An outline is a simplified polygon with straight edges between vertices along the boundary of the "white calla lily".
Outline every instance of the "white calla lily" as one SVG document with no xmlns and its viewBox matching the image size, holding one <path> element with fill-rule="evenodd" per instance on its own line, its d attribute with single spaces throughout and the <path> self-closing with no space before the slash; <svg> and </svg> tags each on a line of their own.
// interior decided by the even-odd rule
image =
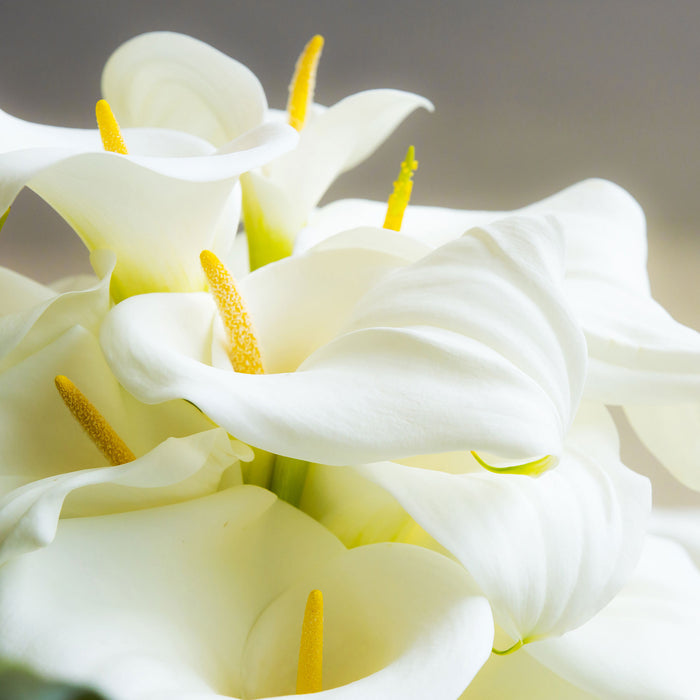
<svg viewBox="0 0 700 700">
<path fill-rule="evenodd" d="M 138 36 L 123 44 L 110 58 L 104 70 L 102 84 L 103 92 L 125 125 L 175 128 L 204 138 L 217 147 L 263 121 L 279 123 L 287 116 L 267 109 L 264 93 L 258 80 L 245 66 L 198 40 L 173 32 L 155 32 Z M 402 121 L 417 108 L 434 109 L 429 101 L 417 95 L 397 90 L 375 89 L 349 96 L 328 109 L 317 105 L 311 106 L 297 147 L 285 156 L 251 171 L 242 179 L 244 215 L 252 268 L 257 267 L 290 254 L 296 234 L 307 222 L 308 216 L 337 176 L 368 158 Z"/>
<path fill-rule="evenodd" d="M 253 458 L 250 448 L 232 440 L 192 406 L 182 401 L 155 406 L 141 405 L 120 386 L 108 368 L 95 334 L 109 306 L 109 273 L 85 289 L 58 293 L 0 268 L 0 284 L 7 293 L 0 322 L 0 434 L 0 561 L 51 542 L 58 518 L 141 508 L 195 497 L 218 490 L 225 470 L 227 485 L 241 480 L 239 461 Z M 65 404 L 54 381 L 58 375 L 68 375 L 87 393 L 89 400 L 133 454 L 130 462 L 112 467 Z M 114 264 L 114 253 L 99 251 L 93 255 L 109 270 Z"/>
<path fill-rule="evenodd" d="M 5 211 L 25 185 L 45 199 L 76 231 L 90 250 L 106 248 L 114 251 L 118 258 L 112 281 L 112 294 L 118 299 L 141 292 L 172 289 L 191 290 L 203 288 L 203 278 L 195 257 L 203 247 L 212 247 L 225 256 L 231 248 L 240 213 L 240 194 L 235 190 L 240 174 L 272 159 L 294 146 L 297 138 L 293 129 L 282 124 L 264 124 L 217 150 L 210 143 L 189 134 L 155 129 L 124 130 L 129 155 L 104 151 L 98 130 L 72 129 L 29 123 L 0 111 L 0 210 Z"/>
<path fill-rule="evenodd" d="M 103 326 L 101 341 L 115 375 L 139 399 L 150 403 L 185 397 L 238 439 L 277 454 L 331 464 L 344 464 L 459 449 L 478 449 L 513 460 L 526 460 L 558 454 L 578 403 L 585 366 L 585 350 L 581 333 L 560 299 L 561 243 L 557 230 L 544 221 L 514 219 L 489 228 L 477 229 L 412 265 L 382 253 L 330 251 L 285 260 L 251 274 L 240 287 L 254 327 L 264 328 L 257 339 L 267 375 L 233 373 L 223 351 L 213 300 L 207 295 L 146 295 L 128 300 L 111 311 Z M 331 286 L 302 284 L 304 295 L 285 290 L 297 307 L 276 305 L 272 309 L 260 304 L 281 281 L 307 278 L 314 281 L 349 280 L 332 293 L 340 298 L 337 314 L 332 306 L 318 301 L 330 292 Z M 301 343 L 309 328 L 319 328 Z"/>
<path fill-rule="evenodd" d="M 667 699 L 692 700 L 696 697 L 700 674 L 695 658 L 697 628 L 700 623 L 700 572 L 683 549 L 670 539 L 650 535 L 645 543 L 641 559 L 632 577 L 615 599 L 586 624 L 560 638 L 531 644 L 516 654 L 503 658 L 492 657 L 463 695 L 463 700 L 487 697 L 507 697 L 516 692 L 518 698 L 552 700 L 593 698 L 663 700 Z"/>
<path fill-rule="evenodd" d="M 18 555 L 46 546 L 53 541 L 60 517 L 81 517 L 143 509 L 195 498 L 216 492 L 224 472 L 228 470 L 227 481 L 231 484 L 242 482 L 238 461 L 240 457 L 250 459 L 243 446 L 239 445 L 237 454 L 224 430 L 215 429 L 180 438 L 169 438 L 142 457 L 127 463 L 110 467 L 101 466 L 44 478 L 16 488 L 0 500 L 0 565 Z"/>
<path fill-rule="evenodd" d="M 104 272 L 102 278 L 93 280 L 88 286 L 80 289 L 68 289 L 60 293 L 6 268 L 0 268 L 0 370 L 5 369 L 34 353 L 74 326 L 79 325 L 93 333 L 97 333 L 100 325 L 110 306 L 110 295 L 109 290 L 111 277 L 116 261 L 114 254 L 108 251 L 96 251 L 92 256 L 94 267 Z"/>
<path fill-rule="evenodd" d="M 675 542 L 649 535 L 638 567 L 630 581 L 612 602 L 587 624 L 559 639 L 535 643 L 526 649 L 537 660 L 570 682 L 600 697 L 625 699 L 640 698 L 694 700 L 700 683 L 700 670 L 696 662 L 697 630 L 700 623 L 700 572 L 682 548 Z"/>
<path fill-rule="evenodd" d="M 170 436 L 181 437 L 212 428 L 211 422 L 192 406 L 184 402 L 172 402 L 158 406 L 141 405 L 121 387 L 107 365 L 96 338 L 80 326 L 74 326 L 40 350 L 0 374 L 0 389 L 3 399 L 0 403 L 0 484 L 8 484 L 0 490 L 7 493 L 9 488 L 79 468 L 109 464 L 106 459 L 89 438 L 63 403 L 54 383 L 56 375 L 67 375 L 83 391 L 135 454 L 143 454 Z"/>
<path fill-rule="evenodd" d="M 0 567 L 0 655 L 62 680 L 92 685 L 114 700 L 252 698 L 293 696 L 304 602 L 310 590 L 322 590 L 325 602 L 323 689 L 318 698 L 457 699 L 489 655 L 494 629 L 485 599 L 469 594 L 468 580 L 459 566 L 437 554 L 405 545 L 379 545 L 348 551 L 323 527 L 263 489 L 245 485 L 185 503 L 115 515 L 61 521 L 53 545 Z"/>
<path fill-rule="evenodd" d="M 212 47 L 192 37 L 172 32 L 150 32 L 125 41 L 109 58 L 102 72 L 102 92 L 125 127 L 156 127 L 190 133 L 217 147 L 224 145 L 264 122 L 267 105 L 266 95 L 258 79 L 247 67 Z"/>
<path fill-rule="evenodd" d="M 409 206 L 406 212 L 401 232 L 424 246 L 412 249 L 416 259 L 428 250 L 460 235 L 465 229 L 512 214 L 551 213 L 561 224 L 567 245 L 565 292 L 585 331 L 590 361 L 586 389 L 587 398 L 623 406 L 633 426 L 648 447 L 678 479 L 695 490 L 700 489 L 700 439 L 700 334 L 675 321 L 651 296 L 646 266 L 647 249 L 644 215 L 637 201 L 615 184 L 601 180 L 588 180 L 515 212 L 458 211 L 431 207 Z M 389 250 L 396 235 L 379 230 L 385 209 L 384 203 L 349 200 L 335 202 L 313 214 L 310 225 L 299 237 L 297 250 L 366 247 Z M 407 243 L 401 243 L 401 251 L 407 251 Z"/>
<path fill-rule="evenodd" d="M 620 462 L 616 430 L 604 407 L 583 405 L 565 444 L 565 449 L 558 467 L 535 479 L 524 475 L 494 474 L 483 471 L 469 454 L 450 456 L 451 474 L 440 470 L 440 455 L 430 460 L 436 468 L 419 468 L 428 460 L 416 458 L 409 461 L 410 466 L 389 462 L 364 465 L 354 469 L 389 492 L 417 523 L 465 566 L 492 606 L 497 624 L 518 644 L 558 635 L 580 626 L 606 605 L 625 583 L 637 564 L 652 502 L 649 481 L 628 469 Z"/>
</svg>

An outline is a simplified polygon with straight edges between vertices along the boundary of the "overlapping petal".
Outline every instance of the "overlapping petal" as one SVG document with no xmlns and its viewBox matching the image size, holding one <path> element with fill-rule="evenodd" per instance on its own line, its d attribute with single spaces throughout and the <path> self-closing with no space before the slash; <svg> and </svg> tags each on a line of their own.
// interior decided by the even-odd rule
<svg viewBox="0 0 700 700">
<path fill-rule="evenodd" d="M 224 471 L 229 470 L 228 480 L 232 484 L 241 482 L 240 468 L 234 471 L 239 456 L 246 456 L 244 446 L 238 445 L 238 456 L 225 432 L 219 428 L 182 438 L 170 438 L 136 461 L 112 467 L 98 467 L 49 477 L 31 482 L 12 491 L 0 499 L 0 565 L 11 558 L 48 545 L 54 538 L 60 517 L 81 517 L 149 508 L 199 497 L 213 493 L 218 489 Z"/>
<path fill-rule="evenodd" d="M 307 224 L 309 216 L 332 182 L 342 173 L 354 167 L 371 155 L 376 149 L 409 114 L 419 107 L 432 110 L 432 104 L 426 99 L 414 94 L 396 90 L 369 90 L 347 97 L 326 110 L 317 110 L 302 131 L 299 146 L 263 169 L 249 172 L 242 178 L 244 219 L 249 245 L 251 264 L 253 268 L 291 254 L 296 234 Z"/>
<path fill-rule="evenodd" d="M 584 405 L 566 442 L 566 448 L 558 467 L 535 479 L 524 476 L 480 472 L 461 475 L 387 462 L 355 467 L 367 478 L 384 487 L 422 527 L 463 564 L 493 606 L 495 620 L 514 641 L 529 641 L 563 633 L 587 621 L 621 589 L 637 563 L 651 506 L 651 491 L 647 480 L 628 469 L 619 461 L 616 430 L 604 408 Z M 475 464 L 467 454 L 463 457 L 464 469 L 474 471 Z"/>
<path fill-rule="evenodd" d="M 24 122 L 3 113 L 0 125 L 5 141 L 0 152 L 0 210 L 5 210 L 25 185 L 34 190 L 61 214 L 81 237 L 90 250 L 105 248 L 113 250 L 118 258 L 112 281 L 112 293 L 118 299 L 136 293 L 167 289 L 200 290 L 204 282 L 195 256 L 204 248 L 215 248 L 225 257 L 231 247 L 240 212 L 239 194 L 234 190 L 240 174 L 272 159 L 296 144 L 296 133 L 286 125 L 268 124 L 245 134 L 219 151 L 205 141 L 184 133 L 153 130 L 128 130 L 123 133 L 131 153 L 127 156 L 103 151 L 97 131 L 59 128 Z"/>
<path fill-rule="evenodd" d="M 485 600 L 469 595 L 464 574 L 454 562 L 419 548 L 382 545 L 349 552 L 319 524 L 257 487 L 238 487 L 186 503 L 110 516 L 62 521 L 52 547 L 11 562 L 0 569 L 0 617 L 3 629 L 0 650 L 6 657 L 58 678 L 93 685 L 115 700 L 130 700 L 142 697 L 199 700 L 232 697 L 261 697 L 293 693 L 300 625 L 306 594 L 316 587 L 324 592 L 325 636 L 324 689 L 321 698 L 456 699 L 488 656 L 494 630 Z"/>
<path fill-rule="evenodd" d="M 585 350 L 580 332 L 560 299 L 561 243 L 556 230 L 543 221 L 514 220 L 486 229 L 477 229 L 414 264 L 384 276 L 369 287 L 336 337 L 310 354 L 293 372 L 249 376 L 211 366 L 213 303 L 206 295 L 149 295 L 128 300 L 111 311 L 102 329 L 102 344 L 119 380 L 142 401 L 157 402 L 184 396 L 239 439 L 275 453 L 330 464 L 343 464 L 457 449 L 476 449 L 518 460 L 560 453 L 561 443 L 577 406 L 585 368 Z M 340 251 L 328 251 L 323 255 L 289 259 L 258 273 L 273 276 L 317 265 L 331 272 L 346 267 L 349 258 Z M 358 252 L 359 269 L 386 254 Z"/>
<path fill-rule="evenodd" d="M 257 78 L 247 67 L 212 47 L 192 37 L 172 32 L 151 32 L 134 37 L 120 46 L 107 61 L 102 74 L 102 92 L 125 127 L 157 127 L 192 133 L 219 148 L 265 121 L 267 102 L 262 86 Z"/>
<path fill-rule="evenodd" d="M 617 405 L 622 404 L 640 437 L 673 474 L 691 488 L 700 488 L 700 445 L 691 437 L 699 433 L 700 401 L 700 334 L 675 321 L 651 296 L 646 268 L 647 246 L 644 214 L 636 201 L 619 186 L 603 180 L 588 180 L 522 209 L 516 213 L 549 213 L 558 219 L 566 240 L 566 294 L 585 332 L 590 360 L 586 388 L 587 398 Z M 333 203 L 313 214 L 311 225 L 301 234 L 296 250 L 366 247 L 385 250 L 395 243 L 392 236 L 376 228 L 371 236 L 366 226 L 380 227 L 384 203 L 347 200 Z M 420 206 L 408 208 L 401 231 L 430 249 L 461 234 L 464 229 L 503 217 L 505 212 L 462 211 Z M 414 255 L 418 257 L 425 252 L 416 246 Z"/>
<path fill-rule="evenodd" d="M 299 145 L 293 150 L 270 163 L 264 169 L 264 176 L 271 186 L 286 194 L 290 201 L 303 215 L 302 224 L 333 181 L 340 174 L 355 167 L 370 156 L 408 115 L 420 107 L 433 111 L 433 106 L 427 99 L 415 94 L 397 90 L 377 89 L 362 92 L 346 97 L 328 109 L 316 110 L 300 134 Z"/>
<path fill-rule="evenodd" d="M 527 650 L 543 664 L 576 685 L 600 697 L 632 699 L 666 699 L 691 700 L 696 697 L 700 681 L 700 670 L 697 663 L 697 630 L 700 623 L 700 573 L 683 549 L 674 542 L 649 535 L 638 568 L 629 583 L 613 601 L 587 624 L 561 638 L 531 645 Z"/>
<path fill-rule="evenodd" d="M 139 403 L 121 387 L 107 365 L 96 338 L 82 327 L 75 325 L 52 342 L 0 374 L 0 467 L 0 493 L 6 493 L 13 488 L 29 482 L 82 468 L 106 465 L 107 461 L 88 437 L 63 403 L 53 380 L 59 374 L 68 376 L 92 402 L 136 455 L 142 455 L 170 436 L 181 437 L 212 428 L 211 422 L 186 402 L 172 402 L 158 406 L 147 406 Z"/>
<path fill-rule="evenodd" d="M 197 136 L 218 146 L 263 123 L 283 125 L 285 114 L 267 109 L 266 98 L 258 80 L 245 66 L 207 45 L 190 37 L 170 32 L 153 32 L 136 37 L 123 45 L 110 57 L 103 74 L 103 92 L 114 107 L 125 125 L 174 128 Z M 311 104 L 298 146 L 286 155 L 248 173 L 242 178 L 244 215 L 251 263 L 253 269 L 290 254 L 296 233 L 307 223 L 308 216 L 336 177 L 369 157 L 400 123 L 417 108 L 434 109 L 429 101 L 417 95 L 399 90 L 375 89 L 351 95 L 329 108 Z"/>
<path fill-rule="evenodd" d="M 96 251 L 93 255 L 93 265 L 104 273 L 101 279 L 92 281 L 87 287 L 58 293 L 6 268 L 0 268 L 0 369 L 4 369 L 29 356 L 74 326 L 79 325 L 93 333 L 97 332 L 103 318 L 110 307 L 109 285 L 116 260 L 114 254 L 108 251 Z"/>
</svg>

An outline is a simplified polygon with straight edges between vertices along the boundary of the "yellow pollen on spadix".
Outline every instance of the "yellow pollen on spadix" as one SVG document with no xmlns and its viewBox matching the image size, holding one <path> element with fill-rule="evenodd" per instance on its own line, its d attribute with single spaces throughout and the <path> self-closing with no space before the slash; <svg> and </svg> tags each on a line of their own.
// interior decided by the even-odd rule
<svg viewBox="0 0 700 700">
<path fill-rule="evenodd" d="M 101 99 L 96 104 L 96 118 L 102 141 L 105 151 L 113 152 L 125 155 L 129 154 L 116 119 L 109 104 L 105 99 Z"/>
<path fill-rule="evenodd" d="M 81 426 L 99 449 L 110 461 L 115 466 L 133 461 L 136 457 L 98 410 L 75 385 L 71 380 L 61 374 L 55 377 L 56 386 L 65 404 Z"/>
<path fill-rule="evenodd" d="M 245 304 L 236 287 L 232 276 L 214 253 L 205 249 L 200 255 L 201 263 L 228 337 L 227 353 L 233 368 L 236 372 L 250 374 L 260 374 L 264 372 L 259 348 Z"/>
<path fill-rule="evenodd" d="M 415 149 L 411 145 L 408 150 L 405 158 L 400 167 L 400 171 L 397 179 L 394 183 L 394 189 L 388 200 L 387 212 L 383 226 L 384 228 L 396 231 L 400 231 L 405 210 L 410 200 L 413 184 L 412 178 L 414 171 L 418 168 L 418 163 L 415 159 Z"/>
<path fill-rule="evenodd" d="M 318 65 L 325 39 L 320 35 L 315 35 L 307 44 L 296 62 L 295 71 L 289 87 L 289 97 L 287 107 L 288 123 L 298 131 L 301 131 L 306 120 L 308 110 L 313 100 Z"/>
<path fill-rule="evenodd" d="M 299 654 L 296 690 L 297 694 L 313 693 L 322 691 L 323 634 L 323 596 L 320 590 L 312 590 L 308 597 L 303 620 Z"/>
</svg>

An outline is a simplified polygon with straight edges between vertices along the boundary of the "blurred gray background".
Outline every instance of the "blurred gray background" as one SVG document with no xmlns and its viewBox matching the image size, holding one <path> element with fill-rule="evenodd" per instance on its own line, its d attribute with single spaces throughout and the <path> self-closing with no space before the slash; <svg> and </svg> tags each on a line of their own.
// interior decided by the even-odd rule
<svg viewBox="0 0 700 700">
<path fill-rule="evenodd" d="M 271 106 L 284 107 L 294 62 L 305 42 L 316 32 L 326 37 L 316 92 L 317 101 L 330 105 L 350 93 L 372 87 L 396 87 L 426 95 L 437 105 L 435 114 L 414 114 L 371 160 L 341 178 L 326 199 L 347 196 L 386 198 L 407 145 L 415 143 L 419 164 L 413 202 L 467 208 L 515 208 L 592 175 L 613 179 L 631 192 L 645 208 L 649 221 L 650 273 L 655 296 L 679 320 L 700 330 L 697 271 L 700 254 L 700 79 L 700 2 L 677 0 L 441 0 L 334 2 L 330 0 L 59 0 L 0 0 L 3 35 L 0 45 L 0 108 L 25 119 L 69 126 L 93 127 L 102 66 L 112 51 L 130 36 L 155 29 L 181 31 L 205 41 L 247 64 L 263 82 Z M 88 268 L 87 255 L 71 230 L 32 193 L 22 193 L 0 238 L 0 263 L 44 281 Z M 640 445 L 627 441 L 625 460 L 661 477 L 660 469 Z M 667 480 L 656 496 L 657 502 L 700 502 Z"/>
</svg>

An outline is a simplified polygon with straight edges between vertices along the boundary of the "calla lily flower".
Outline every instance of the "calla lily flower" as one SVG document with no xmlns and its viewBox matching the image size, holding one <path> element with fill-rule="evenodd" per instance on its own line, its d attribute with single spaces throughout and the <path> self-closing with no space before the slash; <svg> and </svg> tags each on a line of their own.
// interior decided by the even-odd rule
<svg viewBox="0 0 700 700">
<path fill-rule="evenodd" d="M 58 518 L 136 509 L 195 497 L 217 491 L 226 472 L 227 483 L 241 482 L 239 461 L 253 458 L 251 449 L 231 439 L 188 403 L 180 401 L 154 406 L 141 405 L 121 387 L 107 366 L 95 334 L 109 304 L 109 274 L 86 289 L 57 293 L 19 275 L 0 268 L 4 315 L 0 316 L 0 428 L 0 561 L 51 542 Z M 67 408 L 55 385 L 56 375 L 68 375 L 82 389 L 135 456 L 128 463 L 112 466 Z M 100 265 L 114 267 L 114 253 L 99 251 Z"/>
<path fill-rule="evenodd" d="M 253 486 L 239 486 L 199 499 L 168 506 L 106 516 L 61 521 L 53 545 L 0 567 L 0 654 L 9 661 L 19 663 L 58 680 L 89 685 L 113 699 L 214 700 L 228 698 L 294 697 L 304 601 L 311 590 L 321 590 L 324 600 L 322 698 L 381 698 L 385 700 L 456 700 L 490 654 L 494 627 L 485 599 L 470 594 L 468 578 L 456 563 L 419 547 L 385 544 L 348 551 L 323 527 L 267 491 Z"/>
<path fill-rule="evenodd" d="M 96 334 L 104 317 L 111 306 L 109 290 L 111 275 L 116 262 L 114 254 L 108 251 L 96 251 L 92 258 L 94 267 L 105 272 L 101 279 L 93 278 L 81 287 L 66 288 L 62 293 L 6 268 L 0 268 L 0 370 L 4 370 L 33 354 L 74 326 L 80 326 L 88 332 Z"/>
<path fill-rule="evenodd" d="M 559 466 L 536 478 L 514 474 L 495 474 L 484 471 L 469 453 L 411 459 L 405 464 L 386 462 L 353 467 L 365 478 L 383 487 L 429 535 L 463 564 L 493 607 L 495 621 L 518 646 L 564 633 L 583 624 L 607 604 L 629 579 L 639 559 L 651 504 L 651 488 L 647 479 L 626 468 L 620 461 L 616 428 L 604 408 L 585 404 L 581 409 L 567 438 Z"/>
<path fill-rule="evenodd" d="M 114 307 L 103 324 L 100 342 L 119 381 L 140 400 L 150 404 L 184 397 L 239 440 L 279 455 L 332 464 L 350 464 L 428 453 L 471 448 L 516 461 L 561 454 L 561 445 L 577 407 L 585 371 L 585 349 L 580 330 L 561 299 L 560 281 L 563 249 L 557 228 L 546 221 L 514 219 L 473 231 L 409 266 L 404 258 L 371 251 L 332 251 L 287 259 L 258 270 L 243 280 L 239 290 L 246 303 L 266 374 L 234 372 L 223 348 L 226 341 L 212 298 L 205 294 L 141 295 Z"/>
<path fill-rule="evenodd" d="M 697 630 L 700 623 L 700 571 L 683 548 L 670 538 L 650 536 L 646 540 L 639 564 L 626 586 L 605 608 L 583 626 L 559 638 L 529 644 L 518 653 L 505 657 L 492 657 L 463 695 L 463 699 L 516 696 L 528 700 L 544 700 L 604 698 L 627 700 L 634 698 L 694 700 L 700 685 L 700 670 L 697 663 Z"/>
<path fill-rule="evenodd" d="M 263 122 L 277 123 L 287 119 L 286 113 L 268 110 L 262 85 L 246 67 L 215 49 L 191 37 L 169 32 L 154 32 L 135 37 L 121 46 L 107 62 L 102 79 L 103 93 L 125 126 L 167 127 L 194 134 L 218 147 Z M 376 89 L 351 95 L 329 108 L 314 104 L 308 107 L 298 146 L 284 156 L 251 169 L 242 177 L 244 218 L 252 269 L 290 254 L 297 232 L 305 225 L 310 214 L 336 177 L 365 160 L 411 112 L 420 107 L 433 111 L 432 103 L 420 96 L 398 90 Z M 313 84 L 300 86 L 313 95 Z"/>
<path fill-rule="evenodd" d="M 585 396 L 590 399 L 624 407 L 628 418 L 646 445 L 679 480 L 695 490 L 700 489 L 700 429 L 700 334 L 675 321 L 651 296 L 646 266 L 647 251 L 644 214 L 636 201 L 616 184 L 600 180 L 588 180 L 516 212 L 520 214 L 554 214 L 561 225 L 567 243 L 565 292 L 586 334 L 589 362 Z M 458 211 L 432 207 L 408 206 L 400 234 L 379 229 L 386 207 L 385 203 L 347 200 L 334 203 L 317 212 L 297 243 L 299 252 L 315 247 L 321 249 L 367 247 L 386 251 L 396 245 L 406 255 L 410 250 L 416 259 L 457 236 L 471 226 L 480 225 L 508 214 L 503 212 Z"/>
<path fill-rule="evenodd" d="M 128 147 L 128 155 L 104 151 L 98 130 L 64 128 L 30 123 L 0 112 L 0 211 L 5 211 L 25 185 L 45 199 L 75 230 L 90 250 L 111 249 L 118 255 L 112 282 L 112 294 L 117 300 L 133 294 L 159 290 L 202 290 L 204 282 L 201 270 L 192 261 L 203 247 L 211 247 L 224 256 L 230 251 L 240 215 L 240 194 L 235 190 L 240 174 L 272 159 L 294 146 L 297 139 L 294 130 L 284 124 L 265 124 L 216 149 L 210 143 L 189 134 L 155 129 L 125 129 L 123 135 Z"/>
</svg>

